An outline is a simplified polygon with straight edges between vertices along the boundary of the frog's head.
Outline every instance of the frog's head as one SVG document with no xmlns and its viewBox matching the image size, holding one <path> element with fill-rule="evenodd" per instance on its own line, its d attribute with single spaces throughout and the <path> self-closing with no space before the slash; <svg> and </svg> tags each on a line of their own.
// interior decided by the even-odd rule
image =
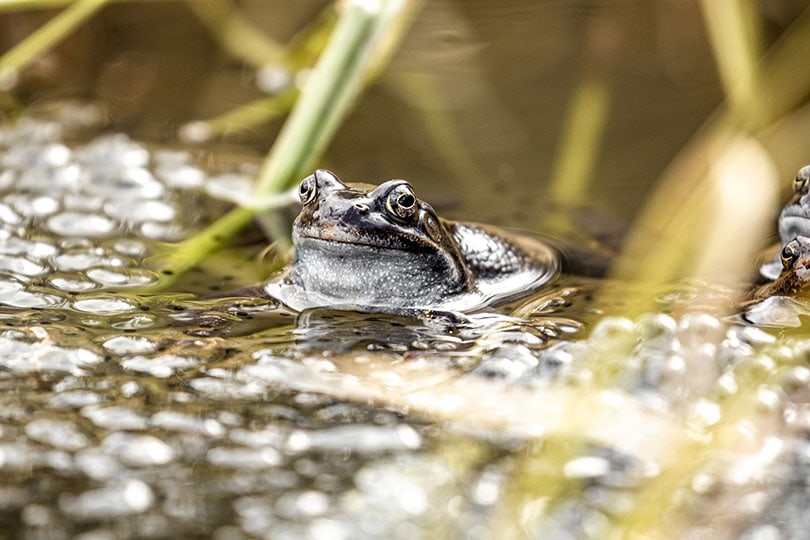
<svg viewBox="0 0 810 540">
<path fill-rule="evenodd" d="M 789 274 L 796 283 L 807 283 L 810 279 L 810 238 L 805 236 L 798 236 L 787 243 L 786 243 L 782 250 L 780 255 L 782 266 L 782 272 L 780 278 Z"/>
<path fill-rule="evenodd" d="M 403 180 L 390 180 L 378 186 L 346 185 L 329 171 L 318 170 L 302 181 L 299 187 L 299 196 L 303 207 L 293 226 L 294 255 L 290 278 L 296 284 L 308 290 L 328 295 L 353 298 L 358 303 L 374 303 L 391 298 L 390 302 L 416 305 L 437 295 L 455 293 L 470 287 L 470 278 L 453 236 L 429 204 L 418 199 L 409 183 Z"/>
</svg>

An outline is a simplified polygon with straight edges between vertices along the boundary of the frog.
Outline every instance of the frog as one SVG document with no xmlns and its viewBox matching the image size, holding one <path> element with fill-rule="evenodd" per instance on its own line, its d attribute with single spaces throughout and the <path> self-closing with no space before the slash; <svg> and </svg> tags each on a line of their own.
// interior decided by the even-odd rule
<svg viewBox="0 0 810 540">
<path fill-rule="evenodd" d="M 793 181 L 793 195 L 781 211 L 778 220 L 778 231 L 780 239 L 779 250 L 784 250 L 788 243 L 799 236 L 810 237 L 810 165 L 800 168 Z M 760 266 L 760 273 L 763 278 L 772 281 L 778 279 L 782 270 L 781 258 L 778 254 L 773 260 Z"/>
<path fill-rule="evenodd" d="M 780 252 L 781 271 L 775 280 L 765 284 L 757 289 L 753 296 L 755 301 L 774 296 L 796 296 L 806 287 L 810 284 L 810 236 L 798 235 L 786 243 Z"/>
<path fill-rule="evenodd" d="M 377 185 L 344 183 L 332 172 L 320 168 L 299 183 L 298 194 L 302 207 L 292 226 L 293 256 L 288 268 L 264 284 L 264 293 L 296 311 L 319 307 L 351 307 L 390 312 L 405 309 L 433 309 L 469 311 L 496 304 L 527 294 L 549 283 L 560 273 L 561 255 L 551 244 L 534 237 L 483 224 L 451 221 L 439 217 L 431 205 L 417 196 L 411 184 L 403 179 L 392 179 Z"/>
</svg>

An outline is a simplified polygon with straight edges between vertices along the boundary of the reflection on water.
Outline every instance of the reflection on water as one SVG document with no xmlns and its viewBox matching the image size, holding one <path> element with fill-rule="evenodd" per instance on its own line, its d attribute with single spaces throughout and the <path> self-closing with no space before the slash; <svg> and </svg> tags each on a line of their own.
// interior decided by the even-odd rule
<svg viewBox="0 0 810 540">
<path fill-rule="evenodd" d="M 601 314 L 588 297 L 595 284 L 570 278 L 504 311 L 461 314 L 437 311 L 398 316 L 316 309 L 293 314 L 267 298 L 133 295 L 157 278 L 143 262 L 158 241 L 179 238 L 205 221 L 205 185 L 223 178 L 198 168 L 189 155 L 148 148 L 121 135 L 102 136 L 84 144 L 67 144 L 62 125 L 28 120 L 2 130 L 0 300 L 5 328 L 0 337 L 0 518 L 26 538 L 108 538 L 213 536 L 219 538 L 412 538 L 426 532 L 448 537 L 563 536 L 602 537 L 633 516 L 661 512 L 678 488 L 686 528 L 698 532 L 707 524 L 754 538 L 777 533 L 796 538 L 806 531 L 807 439 L 807 341 L 778 339 L 756 327 L 732 324 L 707 313 L 649 314 L 634 320 Z M 667 304 L 679 295 L 689 304 L 683 290 L 672 289 Z M 682 485 L 680 474 L 694 475 L 690 484 Z"/>
</svg>

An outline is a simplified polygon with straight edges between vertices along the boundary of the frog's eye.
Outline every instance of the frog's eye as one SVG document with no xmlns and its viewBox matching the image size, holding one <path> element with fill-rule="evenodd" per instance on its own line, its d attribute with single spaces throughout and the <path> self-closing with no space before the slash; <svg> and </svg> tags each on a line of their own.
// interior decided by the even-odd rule
<svg viewBox="0 0 810 540">
<path fill-rule="evenodd" d="M 386 208 L 390 214 L 401 220 L 409 219 L 415 215 L 418 209 L 417 200 L 410 186 L 404 184 L 394 187 L 388 194 L 386 200 Z"/>
<path fill-rule="evenodd" d="M 794 192 L 806 191 L 810 182 L 810 166 L 805 166 L 798 172 L 794 180 L 793 186 Z"/>
<path fill-rule="evenodd" d="M 314 176 L 308 176 L 299 184 L 298 193 L 301 204 L 305 205 L 314 200 L 317 192 L 317 184 Z"/>
<path fill-rule="evenodd" d="M 792 240 L 784 246 L 781 252 L 781 261 L 784 270 L 790 270 L 795 264 L 799 257 L 800 252 L 798 243 L 796 240 Z"/>
</svg>

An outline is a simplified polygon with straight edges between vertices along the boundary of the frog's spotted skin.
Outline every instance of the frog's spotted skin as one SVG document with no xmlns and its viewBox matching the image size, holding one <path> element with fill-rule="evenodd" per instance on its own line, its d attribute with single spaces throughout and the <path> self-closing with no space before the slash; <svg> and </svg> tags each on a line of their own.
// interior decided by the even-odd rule
<svg viewBox="0 0 810 540">
<path fill-rule="evenodd" d="M 810 237 L 810 164 L 798 171 L 793 184 L 794 194 L 785 206 L 779 216 L 778 226 L 781 248 L 785 247 L 790 241 L 799 236 Z M 763 276 L 771 281 L 777 279 L 782 269 L 779 256 L 775 261 L 761 265 L 760 271 Z"/>
<path fill-rule="evenodd" d="M 265 291 L 294 309 L 324 306 L 354 306 L 384 310 L 416 308 L 469 310 L 532 291 L 553 278 L 559 271 L 558 255 L 548 246 L 534 239 L 511 234 L 489 226 L 445 221 L 437 216 L 431 206 L 417 198 L 410 184 L 403 180 L 390 180 L 378 186 L 346 185 L 330 172 L 319 170 L 302 181 L 298 192 L 304 207 L 293 225 L 294 254 L 292 263 L 285 275 L 266 284 Z"/>
</svg>

